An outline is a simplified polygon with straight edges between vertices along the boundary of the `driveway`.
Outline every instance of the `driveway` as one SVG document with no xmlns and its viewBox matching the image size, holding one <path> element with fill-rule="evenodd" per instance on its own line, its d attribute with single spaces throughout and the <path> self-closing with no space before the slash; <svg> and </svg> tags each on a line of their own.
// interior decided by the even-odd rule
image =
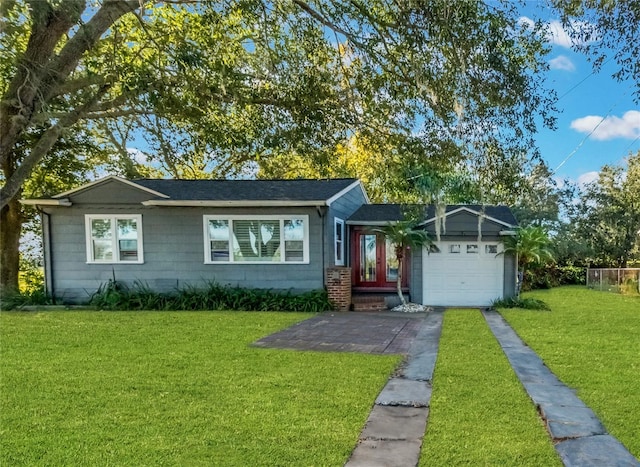
<svg viewBox="0 0 640 467">
<path fill-rule="evenodd" d="M 258 340 L 253 345 L 258 347 L 294 349 L 299 350 L 359 352 L 377 354 L 406 354 L 422 323 L 427 314 L 423 313 L 408 314 L 387 312 L 383 313 L 330 312 L 321 314 L 296 324 L 288 328 Z"/>
</svg>

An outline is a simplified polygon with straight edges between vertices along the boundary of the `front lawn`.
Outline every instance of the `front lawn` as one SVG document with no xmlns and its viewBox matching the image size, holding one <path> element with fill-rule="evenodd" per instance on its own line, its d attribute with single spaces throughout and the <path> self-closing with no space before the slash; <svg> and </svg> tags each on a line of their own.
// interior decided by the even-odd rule
<svg viewBox="0 0 640 467">
<path fill-rule="evenodd" d="M 350 455 L 375 398 L 399 361 L 399 357 L 341 353 L 321 353 L 249 348 L 252 341 L 310 316 L 306 314 L 219 312 L 75 312 L 0 313 L 0 465 L 243 465 L 342 465 Z"/>
<path fill-rule="evenodd" d="M 640 458 L 639 422 L 640 418 L 640 298 L 619 295 L 614 293 L 590 290 L 584 287 L 564 287 L 550 290 L 531 292 L 523 295 L 543 300 L 550 305 L 551 311 L 499 310 L 527 344 L 533 348 L 556 375 L 567 385 L 577 390 L 577 394 L 601 419 L 609 432 L 620 440 L 636 458 Z"/>
<path fill-rule="evenodd" d="M 562 466 L 540 418 L 479 310 L 447 310 L 445 314 L 438 358 L 435 370 L 430 413 L 421 455 L 421 466 L 481 465 Z"/>
</svg>

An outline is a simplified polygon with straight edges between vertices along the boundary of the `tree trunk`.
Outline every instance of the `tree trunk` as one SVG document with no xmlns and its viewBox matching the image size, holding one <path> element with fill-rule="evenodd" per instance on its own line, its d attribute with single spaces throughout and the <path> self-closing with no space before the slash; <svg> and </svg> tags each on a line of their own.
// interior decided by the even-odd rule
<svg viewBox="0 0 640 467">
<path fill-rule="evenodd" d="M 525 271 L 524 266 L 522 269 L 518 271 L 517 275 L 516 292 L 516 297 L 519 298 L 521 293 L 524 280 Z"/>
<path fill-rule="evenodd" d="M 1 250 L 0 263 L 0 293 L 3 294 L 18 291 L 19 287 L 19 248 L 22 223 L 22 212 L 20 204 L 17 197 L 12 200 L 4 207 L 0 210 L 0 246 Z"/>
<path fill-rule="evenodd" d="M 398 264 L 397 285 L 397 292 L 402 304 L 402 305 L 406 305 L 406 301 L 403 294 L 401 284 L 402 286 L 402 276 L 403 262 L 403 258 L 399 256 L 398 260 Z"/>
</svg>

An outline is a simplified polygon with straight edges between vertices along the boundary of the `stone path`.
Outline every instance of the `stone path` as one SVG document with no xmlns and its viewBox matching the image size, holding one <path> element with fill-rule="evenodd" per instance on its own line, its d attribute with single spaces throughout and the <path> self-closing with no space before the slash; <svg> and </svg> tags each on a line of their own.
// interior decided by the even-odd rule
<svg viewBox="0 0 640 467">
<path fill-rule="evenodd" d="M 422 321 L 420 329 L 409 350 L 407 362 L 398 375 L 390 379 L 376 400 L 372 410 L 361 434 L 358 443 L 346 465 L 348 467 L 364 467 L 383 466 L 396 467 L 417 465 L 427 421 L 431 396 L 431 385 L 437 354 L 442 325 L 443 312 L 435 312 L 430 314 Z"/>
<path fill-rule="evenodd" d="M 432 388 L 431 384 L 437 356 L 444 312 L 436 311 L 428 314 L 370 313 L 333 313 L 320 315 L 257 341 L 255 346 L 312 350 L 349 351 L 375 353 L 399 353 L 407 355 L 406 363 L 388 382 L 377 398 L 357 444 L 346 464 L 347 467 L 415 467 L 419 461 L 422 439 L 426 430 Z M 586 405 L 550 371 L 536 353 L 525 344 L 497 311 L 486 311 L 482 313 L 526 391 L 539 410 L 562 461 L 566 467 L 617 466 L 640 467 L 640 462 L 615 438 L 608 433 L 590 408 Z"/>
<path fill-rule="evenodd" d="M 482 311 L 489 326 L 502 347 L 511 365 L 532 401 L 537 406 L 551 436 L 556 450 L 566 467 L 640 466 L 640 462 L 615 438 L 609 434 L 591 409 L 584 404 L 571 389 L 564 385 L 548 368 L 532 349 L 524 344 L 515 332 L 496 311 Z"/>
</svg>

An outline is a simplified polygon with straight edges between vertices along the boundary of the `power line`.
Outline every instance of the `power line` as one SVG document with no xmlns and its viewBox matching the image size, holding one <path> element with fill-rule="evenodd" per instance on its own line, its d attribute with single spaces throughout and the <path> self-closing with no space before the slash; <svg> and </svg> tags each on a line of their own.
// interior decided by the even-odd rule
<svg viewBox="0 0 640 467">
<path fill-rule="evenodd" d="M 559 101 L 570 93 L 574 90 L 589 78 L 595 74 L 597 73 L 594 69 L 593 71 L 576 84 L 560 96 L 558 97 L 557 101 Z M 602 67 L 605 65 L 615 57 L 613 56 L 612 56 L 604 62 L 601 66 Z"/>
<path fill-rule="evenodd" d="M 585 142 L 597 129 L 610 115 L 616 106 L 620 103 L 627 93 L 633 84 L 633 82 L 625 91 L 621 96 L 619 100 L 614 103 L 609 110 L 596 126 L 586 135 L 568 156 L 553 170 L 552 175 L 556 173 L 582 146 Z"/>
</svg>

